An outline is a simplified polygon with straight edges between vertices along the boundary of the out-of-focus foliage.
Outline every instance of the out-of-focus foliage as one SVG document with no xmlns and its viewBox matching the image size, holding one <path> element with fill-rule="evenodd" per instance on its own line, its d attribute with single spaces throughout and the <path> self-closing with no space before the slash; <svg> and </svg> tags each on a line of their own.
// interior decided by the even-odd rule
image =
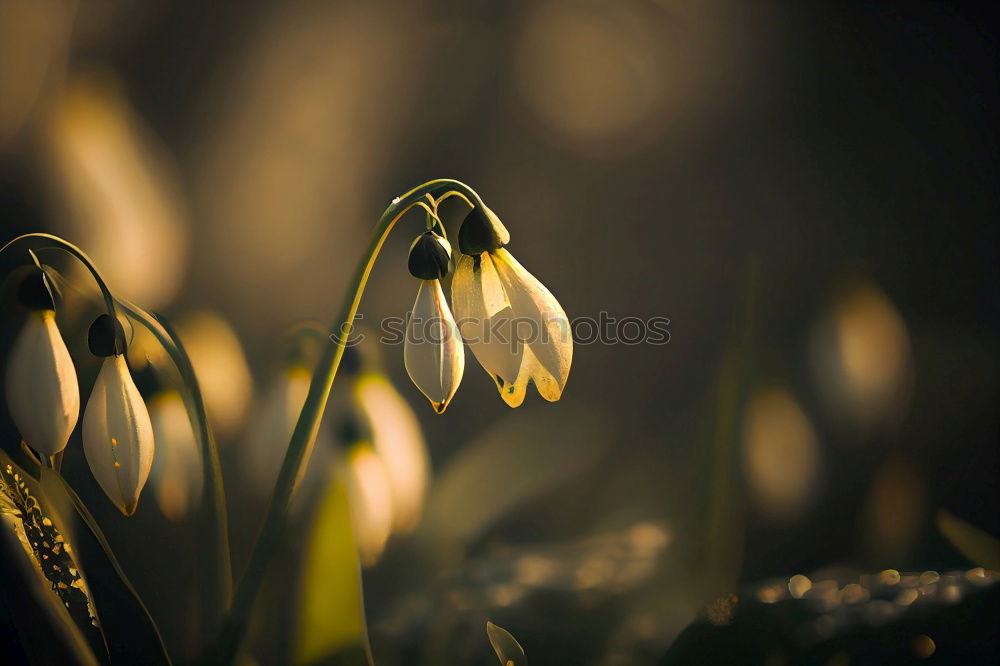
<svg viewBox="0 0 1000 666">
<path fill-rule="evenodd" d="M 541 410 L 523 410 L 510 415 L 464 447 L 441 473 L 435 483 L 421 530 L 433 547 L 446 550 L 473 540 L 501 516 L 595 463 L 612 441 L 607 422 L 599 412 L 580 412 L 556 417 Z M 535 439 L 534 433 L 544 434 L 544 445 Z"/>
<path fill-rule="evenodd" d="M 80 629 L 95 633 L 99 624 L 91 595 L 74 556 L 71 546 L 64 535 L 65 529 L 60 529 L 53 518 L 57 515 L 50 509 L 46 510 L 40 501 L 38 483 L 17 466 L 6 453 L 0 452 L 0 514 L 6 527 L 12 530 L 24 549 L 37 574 L 46 581 L 50 589 L 64 606 L 72 619 Z"/>
<path fill-rule="evenodd" d="M 527 661 L 524 651 L 520 645 L 512 635 L 505 629 L 496 625 L 491 622 L 487 622 L 486 627 L 486 631 L 490 642 L 499 659 L 502 666 L 527 666 Z"/>
<path fill-rule="evenodd" d="M 936 515 L 936 525 L 943 535 L 964 555 L 974 564 L 986 567 L 994 571 L 1000 571 L 1000 539 L 989 534 L 959 519 L 946 510 L 942 509 Z"/>
<path fill-rule="evenodd" d="M 95 71 L 73 76 L 59 93 L 58 100 L 44 121 L 43 136 L 47 169 L 59 222 L 54 230 L 82 245 L 104 271 L 105 277 L 122 297 L 152 308 L 170 302 L 179 288 L 187 266 L 190 230 L 175 168 L 159 140 L 128 105 L 117 79 L 110 71 Z"/>
<path fill-rule="evenodd" d="M 217 313 L 206 311 L 196 311 L 180 317 L 176 322 L 176 329 L 187 351 L 201 387 L 212 425 L 221 438 L 226 439 L 240 428 L 249 407 L 253 389 L 252 379 L 244 351 L 238 336 L 227 321 Z"/>
<path fill-rule="evenodd" d="M 344 482 L 335 471 L 317 507 L 305 545 L 302 578 L 299 586 L 298 625 L 295 653 L 295 663 L 305 665 L 323 662 L 338 652 L 367 651 L 367 640 L 361 584 L 360 562 L 352 528 L 348 496 Z"/>
</svg>

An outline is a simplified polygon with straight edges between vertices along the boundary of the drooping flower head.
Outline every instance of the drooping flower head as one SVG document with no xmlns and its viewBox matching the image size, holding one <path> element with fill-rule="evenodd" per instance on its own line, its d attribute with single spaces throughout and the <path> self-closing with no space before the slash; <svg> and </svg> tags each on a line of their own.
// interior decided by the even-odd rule
<svg viewBox="0 0 1000 666">
<path fill-rule="evenodd" d="M 523 403 L 528 382 L 534 383 L 541 396 L 550 401 L 559 400 L 567 380 L 572 360 L 573 344 L 568 318 L 555 297 L 504 248 L 511 236 L 494 212 L 484 206 L 477 206 L 466 216 L 459 233 L 459 246 L 463 254 L 458 263 L 452 285 L 452 299 L 461 335 L 485 370 L 493 378 L 504 401 L 513 408 Z"/>
<path fill-rule="evenodd" d="M 28 317 L 13 346 L 5 378 L 6 397 L 10 414 L 24 441 L 42 456 L 48 458 L 63 450 L 79 418 L 80 398 L 78 383 L 74 365 L 56 324 L 54 302 L 45 275 L 39 270 L 27 276 L 18 288 L 18 300 L 30 310 Z"/>
<path fill-rule="evenodd" d="M 404 349 L 404 362 L 410 378 L 428 399 L 437 413 L 443 413 L 457 390 L 464 372 L 464 347 L 453 316 L 444 295 L 440 280 L 447 275 L 451 257 L 451 247 L 447 240 L 429 230 L 417 238 L 411 246 L 408 262 L 409 273 L 421 280 L 416 299 L 408 321 Z"/>
<path fill-rule="evenodd" d="M 91 352 L 96 356 L 105 358 L 86 406 L 83 425 L 83 442 L 86 459 L 95 478 L 108 497 L 124 515 L 131 516 L 135 511 L 141 491 L 150 473 L 154 450 L 154 435 L 147 408 L 130 374 L 125 357 L 126 344 L 124 332 L 120 323 L 107 314 L 101 314 L 91 326 L 88 339 Z"/>
</svg>

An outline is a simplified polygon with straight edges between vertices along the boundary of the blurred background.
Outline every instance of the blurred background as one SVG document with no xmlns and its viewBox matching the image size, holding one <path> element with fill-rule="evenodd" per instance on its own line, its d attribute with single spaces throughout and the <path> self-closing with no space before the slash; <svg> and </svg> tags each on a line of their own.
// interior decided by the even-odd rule
<svg viewBox="0 0 1000 666">
<path fill-rule="evenodd" d="M 477 190 L 511 230 L 510 251 L 558 297 L 569 317 L 669 317 L 669 344 L 579 344 L 562 401 L 546 404 L 534 393 L 513 413 L 470 354 L 462 387 L 445 415 L 436 417 L 407 377 L 400 347 L 374 345 L 381 318 L 406 314 L 418 286 L 403 265 L 420 216 L 404 221 L 383 252 L 360 308 L 370 334 L 355 374 L 340 381 L 301 494 L 301 511 L 263 599 L 247 657 L 262 663 L 308 663 L 299 608 L 322 577 L 309 564 L 331 468 L 347 469 L 348 494 L 364 506 L 375 533 L 360 534 L 368 625 L 378 664 L 495 664 L 483 627 L 488 618 L 516 635 L 533 663 L 654 664 L 713 598 L 799 573 L 837 570 L 837 579 L 882 571 L 964 570 L 976 564 L 940 531 L 941 520 L 959 520 L 995 536 L 1000 532 L 998 442 L 998 181 L 994 12 L 975 3 L 916 2 L 828 3 L 653 0 L 516 2 L 251 1 L 206 3 L 45 0 L 0 0 L 0 227 L 3 241 L 33 230 L 59 234 L 84 248 L 121 296 L 173 317 L 194 359 L 222 447 L 237 576 L 245 560 L 306 384 L 311 351 L 296 322 L 330 321 L 372 226 L 391 198 L 432 177 L 459 178 Z M 122 518 L 89 477 L 76 433 L 66 456 L 64 474 L 88 501 L 177 658 L 194 653 L 196 542 L 190 520 L 191 489 L 148 489 L 134 518 Z M 62 327 L 87 395 L 96 368 L 83 343 L 88 318 Z M 20 326 L 4 282 L 4 351 Z M 454 200 L 442 209 L 449 231 L 456 230 L 466 208 Z M 67 271 L 67 280 L 98 307 L 87 277 Z M 16 430 L 3 412 L 4 449 L 16 445 Z"/>
</svg>

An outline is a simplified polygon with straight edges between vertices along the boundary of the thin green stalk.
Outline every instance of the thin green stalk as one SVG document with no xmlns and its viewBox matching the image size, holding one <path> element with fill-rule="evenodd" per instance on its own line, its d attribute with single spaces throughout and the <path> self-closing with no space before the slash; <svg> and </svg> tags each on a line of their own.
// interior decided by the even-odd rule
<svg viewBox="0 0 1000 666">
<path fill-rule="evenodd" d="M 209 589 L 211 593 L 203 594 L 203 625 L 205 629 L 205 639 L 209 640 L 228 608 L 232 589 L 232 580 L 226 502 L 219 455 L 209 423 L 204 401 L 192 364 L 177 335 L 164 316 L 156 314 L 151 315 L 129 303 L 118 301 L 125 311 L 154 335 L 170 357 L 181 377 L 184 388 L 182 392 L 189 414 L 193 413 L 201 448 L 204 500 L 199 507 L 199 543 L 213 544 L 207 558 L 199 558 L 199 566 L 203 572 L 201 587 Z"/>
<path fill-rule="evenodd" d="M 288 506 L 297 480 L 305 469 L 360 302 L 368 278 L 384 242 L 396 223 L 408 210 L 419 205 L 425 196 L 448 192 L 456 192 L 482 206 L 482 201 L 472 189 L 459 181 L 441 179 L 427 182 L 396 198 L 385 211 L 374 229 L 372 238 L 354 273 L 333 326 L 330 342 L 326 344 L 313 374 L 307 396 L 289 443 L 262 526 L 246 569 L 236 588 L 230 613 L 223 625 L 218 641 L 210 658 L 211 663 L 232 664 L 246 631 L 254 601 L 259 590 L 267 567 L 276 550 L 285 526 Z"/>
<path fill-rule="evenodd" d="M 102 293 L 108 314 L 117 320 L 118 307 L 149 330 L 161 344 L 177 368 L 184 386 L 189 415 L 197 425 L 197 432 L 202 451 L 204 487 L 200 521 L 200 539 L 209 550 L 210 556 L 205 559 L 205 581 L 202 587 L 207 591 L 202 596 L 203 614 L 211 630 L 228 607 L 232 584 L 225 494 L 216 444 L 210 430 L 200 389 L 188 356 L 178 338 L 165 322 L 152 316 L 136 306 L 115 298 L 89 256 L 77 246 L 57 236 L 43 233 L 32 233 L 17 237 L 0 248 L 0 254 L 18 242 L 30 241 L 36 250 L 59 249 L 70 254 L 90 272 Z"/>
</svg>

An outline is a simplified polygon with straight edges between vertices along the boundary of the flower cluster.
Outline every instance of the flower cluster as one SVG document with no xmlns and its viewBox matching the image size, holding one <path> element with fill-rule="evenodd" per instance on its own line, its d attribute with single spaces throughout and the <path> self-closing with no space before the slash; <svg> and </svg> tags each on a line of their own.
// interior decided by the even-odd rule
<svg viewBox="0 0 1000 666">
<path fill-rule="evenodd" d="M 47 276 L 39 269 L 24 279 L 18 290 L 19 301 L 29 309 L 28 317 L 13 346 L 5 380 L 8 408 L 24 442 L 48 462 L 64 450 L 79 418 L 80 394 L 74 363 L 56 324 L 55 303 Z M 104 360 L 86 406 L 83 421 L 83 448 L 91 471 L 105 493 L 124 515 L 129 516 L 135 511 L 140 493 L 148 477 L 153 460 L 154 440 L 149 414 L 132 378 L 125 360 L 126 340 L 122 325 L 108 314 L 102 314 L 93 322 L 88 335 L 89 351 Z"/>
<path fill-rule="evenodd" d="M 415 385 L 424 393 L 437 413 L 442 413 L 456 392 L 464 371 L 464 339 L 481 365 L 494 381 L 504 401 L 513 408 L 522 404 L 529 381 L 534 383 L 540 395 L 548 401 L 558 401 L 567 382 L 574 349 L 568 320 L 556 298 L 505 249 L 511 236 L 494 212 L 480 203 L 467 215 L 459 231 L 459 246 L 462 256 L 457 262 L 451 284 L 452 314 L 440 283 L 452 264 L 450 243 L 431 230 L 418 237 L 411 247 L 408 266 L 412 275 L 422 280 L 408 325 L 404 354 L 406 368 Z"/>
</svg>

